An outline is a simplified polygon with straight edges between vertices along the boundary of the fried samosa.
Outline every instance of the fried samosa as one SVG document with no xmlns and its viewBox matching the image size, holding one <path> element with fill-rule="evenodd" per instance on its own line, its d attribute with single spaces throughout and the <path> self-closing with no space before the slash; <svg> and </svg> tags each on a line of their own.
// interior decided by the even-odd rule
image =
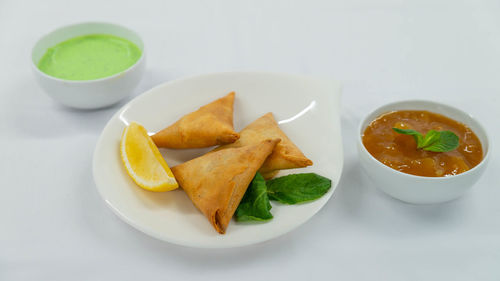
<svg viewBox="0 0 500 281">
<path fill-rule="evenodd" d="M 239 134 L 234 131 L 233 124 L 233 106 L 235 93 L 231 91 L 228 95 L 199 108 L 199 109 L 186 115 L 170 126 L 158 132 L 151 137 L 158 147 L 182 149 L 189 148 L 199 148 L 232 143 L 239 138 Z"/>
<path fill-rule="evenodd" d="M 275 170 L 270 172 L 269 172 L 262 174 L 261 174 L 264 179 L 267 180 L 274 178 L 279 172 L 279 170 Z"/>
<path fill-rule="evenodd" d="M 185 191 L 194 204 L 208 219 L 213 226 L 219 233 L 224 234 L 231 219 L 250 183 L 258 170 L 280 140 L 278 139 L 267 139 L 258 144 L 237 148 L 230 148 L 215 152 L 209 153 L 174 167 L 171 169 L 174 175 L 179 184 Z"/>
<path fill-rule="evenodd" d="M 264 163 L 259 172 L 267 178 L 273 177 L 276 173 L 277 170 L 299 168 L 309 166 L 313 164 L 313 162 L 305 156 L 301 151 L 286 135 L 279 127 L 272 113 L 267 113 L 250 124 L 240 132 L 240 137 L 236 142 L 218 147 L 213 151 L 218 151 L 224 149 L 234 147 L 240 147 L 257 144 L 263 140 L 268 139 L 280 138 L 282 140 L 276 146 L 274 150 Z"/>
</svg>

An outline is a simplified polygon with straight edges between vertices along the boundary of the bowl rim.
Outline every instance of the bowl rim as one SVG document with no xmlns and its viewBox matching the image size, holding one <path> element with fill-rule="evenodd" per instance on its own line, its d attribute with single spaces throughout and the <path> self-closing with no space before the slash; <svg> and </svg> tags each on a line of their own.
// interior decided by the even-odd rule
<svg viewBox="0 0 500 281">
<path fill-rule="evenodd" d="M 372 162 L 376 162 L 376 165 L 399 176 L 405 176 L 409 178 L 427 181 L 444 181 L 468 176 L 477 170 L 481 169 L 488 161 L 491 149 L 491 141 L 486 129 L 484 127 L 479 121 L 470 114 L 458 108 L 443 103 L 430 100 L 420 99 L 410 99 L 406 100 L 400 100 L 378 106 L 363 117 L 359 123 L 357 134 L 358 132 L 357 142 L 361 152 L 367 155 Z M 480 163 L 467 171 L 456 175 L 437 177 L 431 177 L 415 175 L 402 172 L 385 165 L 368 152 L 362 141 L 363 133 L 367 126 L 364 126 L 368 118 L 376 112 L 385 107 L 393 107 L 402 104 L 411 104 L 414 103 L 423 103 L 441 106 L 454 110 L 460 114 L 467 117 L 476 122 L 477 127 L 481 130 L 484 135 L 487 145 L 487 149 L 484 151 L 484 144 L 482 143 L 484 155 Z M 453 119 L 444 114 L 438 113 L 447 117 Z M 397 109 L 392 110 L 397 112 Z M 429 111 L 435 113 L 431 110 L 427 110 Z M 381 115 L 381 112 L 377 117 Z M 469 124 L 463 124 L 469 126 Z"/>
<path fill-rule="evenodd" d="M 116 77 L 124 74 L 131 71 L 135 68 L 145 60 L 146 47 L 142 38 L 139 33 L 134 30 L 123 25 L 118 24 L 110 22 L 100 21 L 85 21 L 61 26 L 50 31 L 46 33 L 39 37 L 34 44 L 31 50 L 30 63 L 33 69 L 37 75 L 56 81 L 65 83 L 76 84 L 88 84 L 101 81 L 110 80 Z M 34 63 L 33 56 L 34 52 L 37 45 L 41 40 L 53 34 L 54 33 L 63 29 L 83 25 L 87 25 L 89 24 L 114 26 L 128 31 L 134 34 L 140 41 L 142 45 L 141 54 L 140 58 L 132 65 L 122 71 L 119 72 L 112 75 L 96 79 L 86 80 L 69 80 L 56 77 L 47 74 L 40 70 L 35 62 Z"/>
</svg>

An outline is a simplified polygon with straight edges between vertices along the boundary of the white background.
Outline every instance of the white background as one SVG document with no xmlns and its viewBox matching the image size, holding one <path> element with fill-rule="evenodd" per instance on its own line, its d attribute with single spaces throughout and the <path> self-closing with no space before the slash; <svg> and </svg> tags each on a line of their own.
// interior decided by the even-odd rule
<svg viewBox="0 0 500 281">
<path fill-rule="evenodd" d="M 498 183 L 499 156 L 495 148 L 500 135 L 500 1 L 399 1 L 395 0 L 377 1 L 155 1 L 31 1 L 0 0 L 0 280 L 215 280 L 432 280 L 500 280 L 500 187 Z M 124 102 L 111 108 L 93 111 L 74 110 L 58 105 L 43 93 L 34 80 L 30 68 L 30 50 L 39 36 L 62 25 L 89 20 L 109 21 L 126 25 L 142 34 L 147 50 L 147 72 L 134 96 L 164 81 L 202 73 L 238 70 L 257 70 L 310 74 L 334 77 L 344 82 L 342 126 L 345 155 L 344 173 L 337 190 L 327 205 L 307 223 L 283 237 L 254 246 L 224 250 L 202 250 L 171 245 L 146 236 L 121 221 L 108 209 L 97 193 L 91 174 L 92 153 L 101 130 L 109 118 Z M 360 169 L 355 147 L 356 129 L 362 116 L 379 105 L 396 100 L 422 98 L 449 103 L 474 115 L 489 131 L 494 150 L 487 171 L 474 188 L 463 197 L 451 203 L 431 206 L 410 205 L 390 198 L 376 189 Z"/>
</svg>

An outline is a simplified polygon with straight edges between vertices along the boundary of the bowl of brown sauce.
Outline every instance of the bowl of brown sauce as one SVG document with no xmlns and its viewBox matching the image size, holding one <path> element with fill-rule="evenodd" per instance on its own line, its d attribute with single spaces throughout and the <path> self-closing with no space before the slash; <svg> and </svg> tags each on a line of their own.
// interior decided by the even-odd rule
<svg viewBox="0 0 500 281">
<path fill-rule="evenodd" d="M 375 184 L 383 191 L 393 197 L 409 203 L 422 204 L 440 203 L 456 199 L 465 193 L 481 176 L 486 166 L 490 148 L 487 134 L 485 130 L 472 116 L 461 110 L 441 103 L 419 100 L 397 102 L 385 105 L 368 114 L 362 121 L 359 128 L 358 148 L 362 167 Z"/>
</svg>

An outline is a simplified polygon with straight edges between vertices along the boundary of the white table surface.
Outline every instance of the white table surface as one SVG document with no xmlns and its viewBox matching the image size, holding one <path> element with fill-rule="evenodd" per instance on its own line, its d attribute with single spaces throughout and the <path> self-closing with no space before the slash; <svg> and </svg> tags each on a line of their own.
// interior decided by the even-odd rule
<svg viewBox="0 0 500 281">
<path fill-rule="evenodd" d="M 2 180 L 0 202 L 0 280 L 215 280 L 468 280 L 500 280 L 500 216 L 499 155 L 496 148 L 500 134 L 500 1 L 405 1 L 401 0 L 311 1 L 145 1 L 31 1 L 0 0 L 0 168 Z M 164 81 L 203 73 L 238 70 L 258 70 L 332 76 L 344 82 L 342 120 L 345 157 L 344 172 L 338 188 L 329 203 L 307 223 L 287 235 L 261 244 L 237 249 L 207 250 L 181 247 L 156 240 L 130 227 L 111 212 L 97 193 L 91 173 L 92 154 L 98 137 L 105 123 L 124 102 L 105 110 L 81 111 L 60 106 L 44 94 L 35 82 L 30 69 L 30 49 L 40 35 L 64 24 L 90 20 L 101 20 L 125 24 L 141 33 L 147 47 L 147 72 L 134 96 Z M 409 205 L 393 199 L 378 191 L 360 169 L 354 142 L 358 121 L 368 111 L 392 100 L 422 98 L 445 102 L 465 110 L 477 117 L 489 131 L 494 150 L 487 171 L 473 189 L 460 199 L 447 204 L 428 206 Z"/>
</svg>

